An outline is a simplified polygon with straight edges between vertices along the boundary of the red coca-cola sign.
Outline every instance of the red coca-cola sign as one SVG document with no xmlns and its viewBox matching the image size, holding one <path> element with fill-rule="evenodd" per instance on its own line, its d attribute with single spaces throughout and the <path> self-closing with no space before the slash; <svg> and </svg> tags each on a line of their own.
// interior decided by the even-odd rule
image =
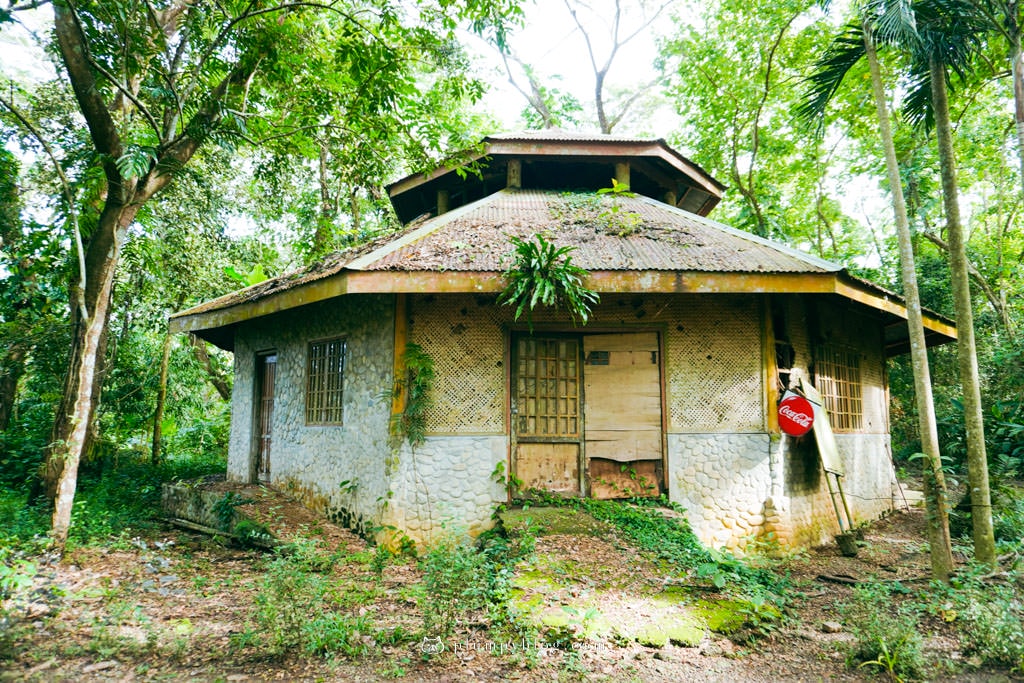
<svg viewBox="0 0 1024 683">
<path fill-rule="evenodd" d="M 791 395 L 782 400 L 778 408 L 778 419 L 781 430 L 788 435 L 796 437 L 802 436 L 809 432 L 813 426 L 814 416 L 813 408 L 810 402 L 801 396 Z"/>
</svg>

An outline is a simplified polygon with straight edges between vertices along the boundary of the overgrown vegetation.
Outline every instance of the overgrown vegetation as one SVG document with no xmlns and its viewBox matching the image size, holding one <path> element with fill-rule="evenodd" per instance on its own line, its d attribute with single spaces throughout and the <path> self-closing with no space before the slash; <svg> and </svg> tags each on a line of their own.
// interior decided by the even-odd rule
<svg viewBox="0 0 1024 683">
<path fill-rule="evenodd" d="M 503 274 L 507 284 L 498 298 L 498 303 L 515 307 L 514 317 L 517 322 L 525 312 L 528 327 L 533 330 L 532 312 L 539 305 L 566 310 L 574 324 L 588 322 L 592 305 L 599 301 L 599 295 L 582 284 L 588 271 L 572 264 L 570 253 L 576 249 L 571 246 L 557 246 L 540 234 L 536 234 L 530 239 L 510 238 L 514 249 L 512 261 Z"/>
<path fill-rule="evenodd" d="M 655 498 L 640 497 L 624 501 L 556 497 L 540 491 L 529 491 L 529 498 L 517 501 L 525 506 L 538 504 L 568 507 L 584 511 L 598 520 L 611 524 L 640 549 L 659 561 L 667 572 L 676 576 L 689 576 L 718 590 L 727 591 L 750 602 L 756 628 L 770 628 L 770 623 L 779 619 L 787 605 L 790 585 L 787 579 L 768 569 L 752 567 L 749 563 L 726 553 L 705 547 L 692 531 L 682 508 L 662 496 Z M 758 611 L 756 605 L 766 605 L 765 609 Z"/>
<path fill-rule="evenodd" d="M 420 446 L 425 440 L 427 429 L 427 414 L 432 407 L 434 401 L 432 393 L 435 379 L 434 360 L 419 344 L 408 343 L 402 355 L 401 364 L 404 370 L 402 377 L 396 379 L 392 394 L 388 395 L 389 400 L 399 399 L 402 405 L 401 411 L 392 415 L 390 425 L 390 447 L 396 451 L 404 440 L 412 447 Z"/>
</svg>

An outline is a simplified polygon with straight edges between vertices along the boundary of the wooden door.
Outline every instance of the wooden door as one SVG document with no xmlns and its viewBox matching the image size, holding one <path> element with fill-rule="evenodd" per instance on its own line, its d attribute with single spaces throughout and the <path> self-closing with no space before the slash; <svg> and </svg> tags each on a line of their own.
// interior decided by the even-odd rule
<svg viewBox="0 0 1024 683">
<path fill-rule="evenodd" d="M 584 448 L 587 460 L 587 470 L 590 495 L 596 498 L 615 498 L 659 494 L 662 457 L 662 406 L 658 335 L 654 332 L 590 335 L 583 337 L 584 364 L 585 426 Z"/>
<path fill-rule="evenodd" d="M 513 346 L 513 388 L 512 403 L 515 446 L 513 469 L 524 489 L 539 489 L 565 495 L 580 495 L 581 489 L 579 441 L 581 436 L 580 401 L 579 390 L 580 386 L 579 339 L 574 337 L 544 337 L 524 336 L 516 339 Z"/>
<path fill-rule="evenodd" d="M 271 471 L 272 422 L 274 406 L 274 395 L 277 357 L 275 352 L 258 356 L 257 361 L 257 414 L 256 418 L 257 432 L 257 440 L 255 452 L 257 480 L 262 481 L 270 481 Z"/>
</svg>

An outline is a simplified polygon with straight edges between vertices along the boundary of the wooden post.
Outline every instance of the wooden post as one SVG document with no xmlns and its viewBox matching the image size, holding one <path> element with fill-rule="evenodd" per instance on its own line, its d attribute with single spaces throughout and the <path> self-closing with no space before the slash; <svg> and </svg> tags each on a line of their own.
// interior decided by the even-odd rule
<svg viewBox="0 0 1024 683">
<path fill-rule="evenodd" d="M 628 186 L 630 185 L 630 166 L 629 162 L 616 162 L 615 167 L 615 180 L 620 184 Z"/>
<path fill-rule="evenodd" d="M 520 189 L 522 186 L 522 173 L 521 160 L 517 159 L 510 159 L 507 168 L 507 189 Z"/>
<path fill-rule="evenodd" d="M 437 215 L 441 215 L 445 213 L 449 210 L 449 190 L 438 190 L 437 195 Z"/>
<path fill-rule="evenodd" d="M 395 386 L 399 386 L 396 382 L 402 378 L 405 371 L 404 356 L 408 338 L 407 294 L 399 293 L 395 295 L 394 340 L 394 357 L 393 361 Z M 404 391 L 394 393 L 392 404 L 392 415 L 399 415 L 404 408 Z"/>
<path fill-rule="evenodd" d="M 677 205 L 677 195 L 675 191 L 670 190 L 665 193 L 664 198 L 664 202 L 674 207 L 678 206 Z"/>
</svg>

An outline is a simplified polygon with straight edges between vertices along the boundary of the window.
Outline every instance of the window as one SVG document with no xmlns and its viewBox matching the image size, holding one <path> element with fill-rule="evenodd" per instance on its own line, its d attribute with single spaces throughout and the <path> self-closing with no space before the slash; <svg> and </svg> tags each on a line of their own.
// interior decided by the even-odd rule
<svg viewBox="0 0 1024 683">
<path fill-rule="evenodd" d="M 862 428 L 862 396 L 859 357 L 857 353 L 832 346 L 824 346 L 817 349 L 816 370 L 817 388 L 821 394 L 833 428 L 837 431 L 856 431 Z"/>
<path fill-rule="evenodd" d="M 517 347 L 516 382 L 516 400 L 518 415 L 518 435 L 522 437 L 573 437 L 579 434 L 579 405 L 578 342 L 573 338 L 519 338 Z"/>
<path fill-rule="evenodd" d="M 342 338 L 315 342 L 309 344 L 306 396 L 306 423 L 310 425 L 339 425 L 343 423 L 343 383 L 346 347 L 346 340 Z"/>
</svg>

